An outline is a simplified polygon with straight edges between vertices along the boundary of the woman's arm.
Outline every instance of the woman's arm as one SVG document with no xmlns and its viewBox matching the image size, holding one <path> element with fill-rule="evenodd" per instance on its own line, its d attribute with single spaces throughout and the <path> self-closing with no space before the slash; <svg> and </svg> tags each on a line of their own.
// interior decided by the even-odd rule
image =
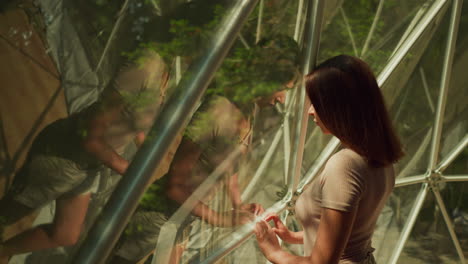
<svg viewBox="0 0 468 264">
<path fill-rule="evenodd" d="M 239 210 L 243 210 L 248 211 L 256 215 L 261 215 L 264 211 L 264 209 L 261 204 L 255 203 L 244 203 L 242 202 L 240 190 L 238 182 L 238 173 L 235 173 L 229 177 L 227 181 L 227 185 L 228 195 L 234 209 Z"/>
<path fill-rule="evenodd" d="M 194 186 L 191 186 L 189 176 L 191 174 L 195 164 L 197 163 L 202 151 L 198 145 L 189 139 L 183 138 L 175 156 L 168 175 L 170 178 L 168 182 L 167 191 L 168 197 L 180 204 L 184 203 L 192 194 Z M 253 214 L 243 210 L 235 210 L 224 212 L 217 212 L 213 210 L 201 201 L 197 201 L 191 212 L 195 215 L 200 217 L 205 221 L 213 225 L 222 226 L 230 226 L 244 224 L 253 220 Z"/>
<path fill-rule="evenodd" d="M 219 212 L 215 211 L 202 202 L 198 200 L 195 204 L 191 211 L 192 214 L 199 217 L 208 223 L 217 226 L 227 227 L 232 226 L 244 224 L 248 223 L 253 221 L 254 215 L 248 211 L 240 210 L 233 210 L 225 212 Z M 187 199 L 191 196 L 192 192 L 187 190 L 183 184 L 177 184 L 169 186 L 168 191 L 168 197 L 172 199 L 181 204 Z"/>
<path fill-rule="evenodd" d="M 243 224 L 253 221 L 253 214 L 247 211 L 241 210 L 233 210 L 225 212 L 218 212 L 213 210 L 201 201 L 196 201 L 195 206 L 191 209 L 192 214 L 198 216 L 208 223 L 213 225 L 226 227 L 231 226 Z M 187 180 L 184 175 L 176 174 L 177 175 L 172 174 L 170 177 L 167 193 L 168 197 L 180 204 L 184 203 L 192 194 L 192 189 L 186 186 Z"/>
<path fill-rule="evenodd" d="M 301 257 L 293 255 L 283 250 L 280 246 L 277 240 L 276 235 L 272 228 L 265 222 L 258 223 L 255 230 L 256 236 L 261 249 L 265 255 L 272 263 L 283 264 L 299 264 L 303 263 L 324 264 L 334 264 L 338 262 L 348 241 L 356 215 L 356 209 L 351 212 L 344 212 L 327 208 L 323 208 L 315 244 L 310 256 Z"/>
</svg>

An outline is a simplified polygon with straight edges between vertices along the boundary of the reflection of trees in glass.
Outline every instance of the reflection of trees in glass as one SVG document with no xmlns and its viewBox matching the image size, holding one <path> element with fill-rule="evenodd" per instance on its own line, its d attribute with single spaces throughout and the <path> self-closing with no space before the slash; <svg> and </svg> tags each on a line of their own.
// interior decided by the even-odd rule
<svg viewBox="0 0 468 264">
<path fill-rule="evenodd" d="M 283 35 L 277 35 L 261 41 L 256 46 L 253 40 L 249 48 L 238 41 L 234 46 L 216 74 L 212 83 L 206 92 L 206 96 L 222 95 L 233 102 L 249 116 L 254 100 L 285 88 L 285 84 L 293 78 L 297 71 L 298 44 L 290 38 Z M 166 42 L 142 42 L 137 49 L 124 54 L 133 60 L 140 58 L 140 53 L 146 49 L 154 50 L 165 58 L 168 62 L 178 56 L 187 61 L 192 60 L 199 52 L 205 41 L 209 40 L 211 34 L 224 14 L 225 9 L 220 5 L 210 6 L 212 14 L 206 14 L 203 20 L 193 15 L 201 16 L 201 12 L 193 12 L 188 16 L 175 16 L 168 21 L 169 25 L 170 40 Z M 208 5 L 211 1 L 197 1 L 192 5 L 183 5 L 183 8 L 209 10 Z M 149 204 L 153 201 L 157 204 L 157 196 L 153 195 L 154 190 L 146 193 L 143 198 L 143 204 Z M 180 10 L 181 15 L 187 11 Z"/>
<path fill-rule="evenodd" d="M 253 45 L 258 40 L 264 38 L 268 38 L 274 35 L 283 34 L 291 36 L 293 35 L 295 28 L 295 24 L 297 16 L 298 1 L 282 0 L 264 0 L 262 8 L 259 6 L 263 3 L 260 1 L 245 23 L 241 33 L 242 35 L 248 43 Z M 257 34 L 259 35 L 259 39 L 257 39 Z"/>
<path fill-rule="evenodd" d="M 209 39 L 214 29 L 219 23 L 221 18 L 224 13 L 225 9 L 221 4 L 213 4 L 212 1 L 197 1 L 195 2 L 187 3 L 180 6 L 169 16 L 164 18 L 164 22 L 168 25 L 165 30 L 167 35 L 165 40 L 159 40 L 153 41 L 149 40 L 140 42 L 137 48 L 123 53 L 126 56 L 131 59 L 136 59 L 140 57 L 142 51 L 146 49 L 150 49 L 155 51 L 163 57 L 169 63 L 177 56 L 181 56 L 187 59 L 191 59 L 198 55 L 203 46 Z"/>
<path fill-rule="evenodd" d="M 373 30 L 371 37 L 368 39 L 372 25 L 381 1 L 377 0 L 361 0 L 357 1 L 345 0 L 336 12 L 334 12 L 334 17 L 328 19 L 329 24 L 324 25 L 324 30 L 321 37 L 321 41 L 319 61 L 343 53 L 361 57 L 370 64 L 376 74 L 382 69 L 410 21 L 419 7 L 427 1 L 420 0 L 416 1 L 394 0 L 387 0 L 383 2 L 382 10 Z M 367 49 L 364 50 L 367 41 Z"/>
<path fill-rule="evenodd" d="M 258 44 L 254 45 L 248 49 L 238 43 L 231 51 L 216 74 L 213 84 L 207 91 L 208 95 L 213 94 L 224 95 L 242 108 L 249 104 L 258 98 L 268 96 L 277 91 L 284 90 L 287 83 L 292 80 L 298 71 L 297 69 L 298 45 L 293 39 L 284 35 L 277 35 L 267 39 L 261 40 Z"/>
</svg>

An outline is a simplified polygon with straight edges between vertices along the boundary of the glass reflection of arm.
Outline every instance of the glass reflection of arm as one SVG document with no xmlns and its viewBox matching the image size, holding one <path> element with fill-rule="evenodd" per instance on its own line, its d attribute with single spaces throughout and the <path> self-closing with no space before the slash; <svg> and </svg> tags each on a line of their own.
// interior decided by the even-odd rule
<svg viewBox="0 0 468 264">
<path fill-rule="evenodd" d="M 143 143 L 146 137 L 145 133 L 143 132 L 138 132 L 135 137 L 135 141 L 134 139 L 136 145 L 138 146 L 136 147 L 140 147 Z"/>
<path fill-rule="evenodd" d="M 170 169 L 167 190 L 167 196 L 171 199 L 181 204 L 191 196 L 196 186 L 192 186 L 189 178 L 194 167 L 198 161 L 202 151 L 198 145 L 187 138 L 184 138 L 176 151 L 184 155 L 176 155 Z M 238 211 L 218 212 L 212 209 L 201 201 L 198 201 L 192 210 L 192 214 L 202 218 L 205 221 L 210 224 L 218 226 L 230 226 L 240 224 L 244 224 L 251 221 L 252 215 L 246 211 Z"/>
<path fill-rule="evenodd" d="M 127 160 L 120 156 L 105 140 L 104 135 L 111 123 L 120 117 L 120 113 L 124 106 L 122 103 L 118 103 L 109 107 L 101 107 L 104 109 L 98 109 L 94 110 L 85 122 L 86 122 L 86 133 L 83 142 L 83 148 L 93 155 L 105 165 L 120 174 L 124 174 L 129 164 Z M 115 98 L 119 95 L 112 95 Z"/>
</svg>

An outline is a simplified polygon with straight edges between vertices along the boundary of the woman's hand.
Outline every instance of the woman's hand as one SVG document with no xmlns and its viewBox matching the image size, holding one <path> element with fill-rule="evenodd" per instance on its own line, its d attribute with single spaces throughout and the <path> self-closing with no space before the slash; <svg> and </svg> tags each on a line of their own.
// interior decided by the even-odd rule
<svg viewBox="0 0 468 264">
<path fill-rule="evenodd" d="M 240 210 L 248 211 L 255 215 L 260 215 L 265 211 L 263 207 L 259 204 L 255 203 L 250 203 L 248 204 L 242 204 L 237 208 Z"/>
<path fill-rule="evenodd" d="M 283 251 L 280 245 L 275 232 L 266 221 L 262 220 L 256 223 L 254 231 L 260 248 L 262 252 L 263 252 L 267 259 L 272 260 L 276 254 L 279 254 Z"/>
<path fill-rule="evenodd" d="M 220 213 L 219 216 L 220 217 L 216 224 L 216 225 L 224 227 L 229 227 L 243 225 L 251 222 L 255 220 L 255 215 L 252 213 L 248 211 L 244 210 L 235 209 L 226 212 Z"/>
<path fill-rule="evenodd" d="M 269 222 L 267 221 L 273 220 L 276 227 L 271 229 L 284 241 L 291 244 L 302 244 L 303 242 L 302 232 L 293 232 L 288 229 L 282 222 L 279 217 L 275 214 L 270 214 L 272 215 L 267 216 L 265 220 L 265 221 Z"/>
</svg>

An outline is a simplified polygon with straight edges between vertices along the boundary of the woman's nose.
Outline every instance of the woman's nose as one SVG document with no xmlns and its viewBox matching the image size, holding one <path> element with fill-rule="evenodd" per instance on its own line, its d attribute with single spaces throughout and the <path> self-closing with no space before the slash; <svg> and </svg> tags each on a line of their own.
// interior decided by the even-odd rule
<svg viewBox="0 0 468 264">
<path fill-rule="evenodd" d="M 287 94 L 283 93 L 281 94 L 276 97 L 276 101 L 282 104 L 283 104 L 285 103 L 286 95 Z"/>
<path fill-rule="evenodd" d="M 315 116 L 315 111 L 313 107 L 314 106 L 310 106 L 308 110 L 308 114 L 313 116 L 314 114 Z"/>
</svg>

